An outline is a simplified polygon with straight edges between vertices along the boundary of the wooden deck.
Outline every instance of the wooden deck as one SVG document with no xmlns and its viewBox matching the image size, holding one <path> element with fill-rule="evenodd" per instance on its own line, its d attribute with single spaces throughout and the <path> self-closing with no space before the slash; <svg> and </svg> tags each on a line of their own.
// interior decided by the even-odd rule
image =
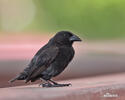
<svg viewBox="0 0 125 100">
<path fill-rule="evenodd" d="M 76 79 L 71 80 L 61 81 L 58 83 L 72 83 L 72 86 L 68 87 L 52 88 L 43 88 L 38 86 L 38 84 L 34 85 L 24 86 L 13 87 L 5 88 L 1 88 L 0 91 L 0 100 L 125 100 L 125 73 L 122 73 L 118 74 L 113 74 L 109 75 L 92 77 Z"/>
</svg>

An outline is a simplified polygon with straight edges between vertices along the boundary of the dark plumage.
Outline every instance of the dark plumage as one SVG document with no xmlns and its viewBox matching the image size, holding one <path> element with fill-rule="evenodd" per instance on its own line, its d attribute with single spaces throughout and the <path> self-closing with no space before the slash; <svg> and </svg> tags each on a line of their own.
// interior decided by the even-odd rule
<svg viewBox="0 0 125 100">
<path fill-rule="evenodd" d="M 23 72 L 18 75 L 18 76 L 11 80 L 10 81 L 10 82 L 14 82 L 16 80 L 26 80 L 26 83 L 30 81 L 33 82 L 37 80 L 37 79 L 41 79 L 45 81 L 46 81 L 46 83 L 41 85 L 46 87 L 50 87 L 67 86 L 71 84 L 59 84 L 51 80 L 51 78 L 56 76 L 60 74 L 67 66 L 72 59 L 75 53 L 73 48 L 72 45 L 74 41 L 81 41 L 81 39 L 72 33 L 67 31 L 59 31 L 54 37 L 49 40 L 49 42 L 38 51 L 33 58 L 27 68 L 25 68 Z"/>
</svg>

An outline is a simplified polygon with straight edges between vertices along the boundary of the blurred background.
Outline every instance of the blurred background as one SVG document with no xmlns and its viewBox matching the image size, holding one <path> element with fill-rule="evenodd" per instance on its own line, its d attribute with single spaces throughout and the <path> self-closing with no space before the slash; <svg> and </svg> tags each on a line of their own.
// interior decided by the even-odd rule
<svg viewBox="0 0 125 100">
<path fill-rule="evenodd" d="M 24 69 L 29 63 L 31 59 L 38 50 L 40 48 L 57 32 L 63 30 L 67 30 L 72 32 L 76 34 L 84 40 L 80 43 L 75 43 L 74 46 L 76 53 L 75 57 L 67 69 L 59 76 L 55 79 L 58 80 L 86 77 L 116 73 L 120 73 L 125 71 L 125 45 L 124 47 L 125 39 L 125 0 L 0 0 L 0 87 L 6 87 L 10 86 L 21 85 L 25 82 L 17 82 L 11 85 L 7 82 Z"/>
</svg>

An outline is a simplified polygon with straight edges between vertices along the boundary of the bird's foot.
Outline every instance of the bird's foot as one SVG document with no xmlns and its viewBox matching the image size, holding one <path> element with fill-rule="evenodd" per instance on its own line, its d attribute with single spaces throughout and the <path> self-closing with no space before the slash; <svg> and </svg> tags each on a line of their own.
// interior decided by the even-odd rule
<svg viewBox="0 0 125 100">
<path fill-rule="evenodd" d="M 68 86 L 72 86 L 72 84 L 68 83 L 70 84 L 54 84 L 50 87 L 63 87 Z"/>
<path fill-rule="evenodd" d="M 46 87 L 50 87 L 54 86 L 50 83 L 43 83 L 38 86 Z"/>
<path fill-rule="evenodd" d="M 52 83 L 53 83 L 52 87 L 63 87 L 68 86 L 72 86 L 72 84 L 71 83 L 65 84 L 60 84 L 52 80 L 48 80 Z"/>
</svg>

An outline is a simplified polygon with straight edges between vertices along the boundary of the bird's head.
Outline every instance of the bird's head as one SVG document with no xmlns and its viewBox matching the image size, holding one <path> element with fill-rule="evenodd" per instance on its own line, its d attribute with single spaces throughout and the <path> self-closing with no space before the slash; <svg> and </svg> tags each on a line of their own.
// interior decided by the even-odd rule
<svg viewBox="0 0 125 100">
<path fill-rule="evenodd" d="M 53 38 L 52 38 L 54 42 L 59 44 L 66 45 L 72 45 L 73 42 L 78 41 L 82 41 L 79 37 L 68 31 L 61 31 L 57 33 L 56 34 Z"/>
</svg>

